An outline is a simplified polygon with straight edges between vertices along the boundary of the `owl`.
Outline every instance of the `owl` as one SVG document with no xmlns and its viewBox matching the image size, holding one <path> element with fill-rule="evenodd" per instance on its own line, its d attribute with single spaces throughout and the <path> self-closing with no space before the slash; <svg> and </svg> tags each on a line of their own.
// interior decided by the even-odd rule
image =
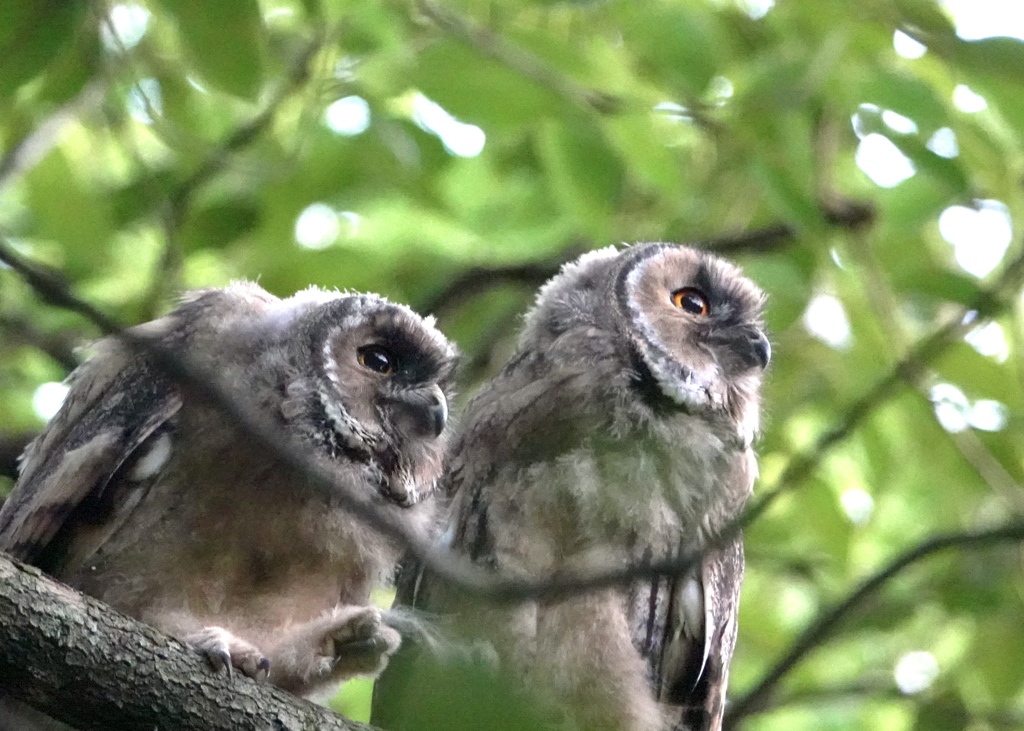
<svg viewBox="0 0 1024 731">
<path fill-rule="evenodd" d="M 669 557 L 701 549 L 712 535 L 740 514 L 758 472 L 753 445 L 759 429 L 759 391 L 771 354 L 762 319 L 765 296 L 738 268 L 712 255 L 680 245 L 651 243 L 592 252 L 569 264 L 541 289 L 511 360 L 468 403 L 443 482 L 448 502 L 441 543 L 502 576 L 528 578 Z M 728 671 L 737 633 L 737 609 L 744 562 L 740 537 L 717 549 L 686 577 L 637 580 L 627 586 L 577 593 L 569 598 L 502 605 L 474 598 L 411 564 L 400 575 L 398 602 L 436 615 L 451 647 L 468 648 L 541 703 L 543 714 L 558 729 L 633 731 L 720 729 Z M 428 675 L 425 649 L 404 648 L 376 683 L 373 723 L 394 731 L 417 727 L 416 699 L 426 697 L 417 680 Z"/>
<path fill-rule="evenodd" d="M 347 513 L 339 494 L 329 494 L 246 438 L 228 417 L 187 386 L 170 380 L 149 355 L 110 337 L 97 343 L 94 354 L 70 377 L 70 391 L 59 413 L 25 451 L 16 487 L 0 513 L 0 548 L 66 583 L 194 646 L 215 664 L 305 695 L 331 688 L 352 675 L 377 673 L 401 639 L 369 602 L 370 590 L 392 572 L 400 548 Z M 170 315 L 134 328 L 210 375 L 239 400 L 279 427 L 283 436 L 346 490 L 361 494 L 418 531 L 431 519 L 423 501 L 440 475 L 455 350 L 430 320 L 377 296 L 325 292 L 311 288 L 282 301 L 250 282 L 190 293 Z"/>
</svg>

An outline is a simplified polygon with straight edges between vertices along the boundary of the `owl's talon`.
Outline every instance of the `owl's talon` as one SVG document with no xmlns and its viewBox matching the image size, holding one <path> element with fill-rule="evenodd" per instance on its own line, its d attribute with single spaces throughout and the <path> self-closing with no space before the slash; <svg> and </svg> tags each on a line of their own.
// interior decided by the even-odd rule
<svg viewBox="0 0 1024 731">
<path fill-rule="evenodd" d="M 233 678 L 233 668 L 230 653 L 225 650 L 212 650 L 207 655 L 210 662 L 213 666 L 216 672 L 226 671 L 229 678 Z"/>
<path fill-rule="evenodd" d="M 193 646 L 207 658 L 213 668 L 218 672 L 222 669 L 226 669 L 229 679 L 233 679 L 234 669 L 240 670 L 243 675 L 257 681 L 265 680 L 269 676 L 270 662 L 255 646 L 233 635 L 228 631 L 219 627 L 208 627 L 185 638 L 187 642 Z"/>
</svg>

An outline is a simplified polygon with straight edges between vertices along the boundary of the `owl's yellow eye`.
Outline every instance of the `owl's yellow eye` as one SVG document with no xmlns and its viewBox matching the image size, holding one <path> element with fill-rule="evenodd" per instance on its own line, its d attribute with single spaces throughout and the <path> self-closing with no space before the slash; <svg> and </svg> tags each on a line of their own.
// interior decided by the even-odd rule
<svg viewBox="0 0 1024 731">
<path fill-rule="evenodd" d="M 395 363 L 394 359 L 385 348 L 378 345 L 369 345 L 358 349 L 357 354 L 358 362 L 363 366 L 373 371 L 383 375 L 391 375 L 395 369 Z"/>
<path fill-rule="evenodd" d="M 708 315 L 710 311 L 709 303 L 705 295 L 698 289 L 691 287 L 684 287 L 684 288 L 674 291 L 671 296 L 674 305 L 693 315 L 702 316 Z"/>
</svg>

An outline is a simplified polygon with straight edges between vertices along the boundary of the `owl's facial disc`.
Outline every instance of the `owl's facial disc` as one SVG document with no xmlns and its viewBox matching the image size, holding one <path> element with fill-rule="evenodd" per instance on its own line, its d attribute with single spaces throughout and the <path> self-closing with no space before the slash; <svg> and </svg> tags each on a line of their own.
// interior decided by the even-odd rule
<svg viewBox="0 0 1024 731">
<path fill-rule="evenodd" d="M 672 245 L 650 245 L 638 248 L 623 270 L 616 288 L 616 296 L 626 313 L 635 350 L 644 363 L 639 376 L 649 378 L 661 398 L 687 411 L 726 410 L 735 401 L 737 383 L 749 377 L 759 379 L 770 358 L 770 346 L 760 326 L 763 294 L 731 264 L 696 250 Z M 648 387 L 648 394 L 655 394 L 655 389 Z"/>
<path fill-rule="evenodd" d="M 453 350 L 444 338 L 402 309 L 388 306 L 364 317 L 359 323 L 335 329 L 326 340 L 323 349 L 324 375 L 320 395 L 336 443 L 343 447 L 341 457 L 365 464 L 376 473 L 381 495 L 400 505 L 412 505 L 431 489 L 438 475 L 448 413 L 447 399 L 443 386 L 449 382 Z"/>
</svg>

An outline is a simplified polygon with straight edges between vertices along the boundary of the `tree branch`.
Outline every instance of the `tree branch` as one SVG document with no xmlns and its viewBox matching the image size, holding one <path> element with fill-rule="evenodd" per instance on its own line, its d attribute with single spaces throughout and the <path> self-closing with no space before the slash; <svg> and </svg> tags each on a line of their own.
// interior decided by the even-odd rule
<svg viewBox="0 0 1024 731">
<path fill-rule="evenodd" d="M 18 343 L 34 347 L 47 355 L 68 374 L 79 365 L 79 359 L 74 352 L 75 344 L 69 334 L 51 333 L 44 332 L 40 329 L 26 317 L 0 314 L 0 327 L 9 343 Z"/>
<path fill-rule="evenodd" d="M 183 731 L 308 731 L 370 731 L 371 727 L 348 721 L 325 709 L 266 684 L 259 684 L 240 675 L 231 676 L 215 672 L 192 648 L 124 615 L 49 578 L 36 569 L 19 564 L 0 553 L 0 624 L 4 629 L 3 650 L 0 654 L 0 686 L 3 692 L 83 731 L 136 731 L 143 728 Z"/>
<path fill-rule="evenodd" d="M 429 313 L 438 314 L 459 304 L 470 297 L 498 286 L 508 284 L 530 287 L 538 286 L 557 274 L 562 265 L 571 261 L 592 247 L 584 244 L 574 243 L 565 248 L 557 257 L 539 262 L 530 262 L 494 267 L 472 267 L 459 274 L 435 294 L 418 304 L 417 309 Z M 794 227 L 784 222 L 747 231 L 694 242 L 696 248 L 720 254 L 732 255 L 747 252 L 764 252 L 777 249 L 795 240 L 799 232 Z M 846 201 L 822 208 L 822 215 L 830 225 L 852 231 L 861 229 L 874 221 L 875 212 L 870 205 Z"/>
<path fill-rule="evenodd" d="M 822 644 L 851 613 L 867 598 L 908 567 L 935 554 L 956 548 L 976 550 L 1000 543 L 1024 541 L 1024 521 L 1014 521 L 997 528 L 935 536 L 901 554 L 886 566 L 865 580 L 841 602 L 822 614 L 795 640 L 786 654 L 771 667 L 751 690 L 730 704 L 724 724 L 725 729 L 734 729 L 741 719 L 764 708 L 775 689 L 786 675 L 811 652 Z"/>
</svg>

